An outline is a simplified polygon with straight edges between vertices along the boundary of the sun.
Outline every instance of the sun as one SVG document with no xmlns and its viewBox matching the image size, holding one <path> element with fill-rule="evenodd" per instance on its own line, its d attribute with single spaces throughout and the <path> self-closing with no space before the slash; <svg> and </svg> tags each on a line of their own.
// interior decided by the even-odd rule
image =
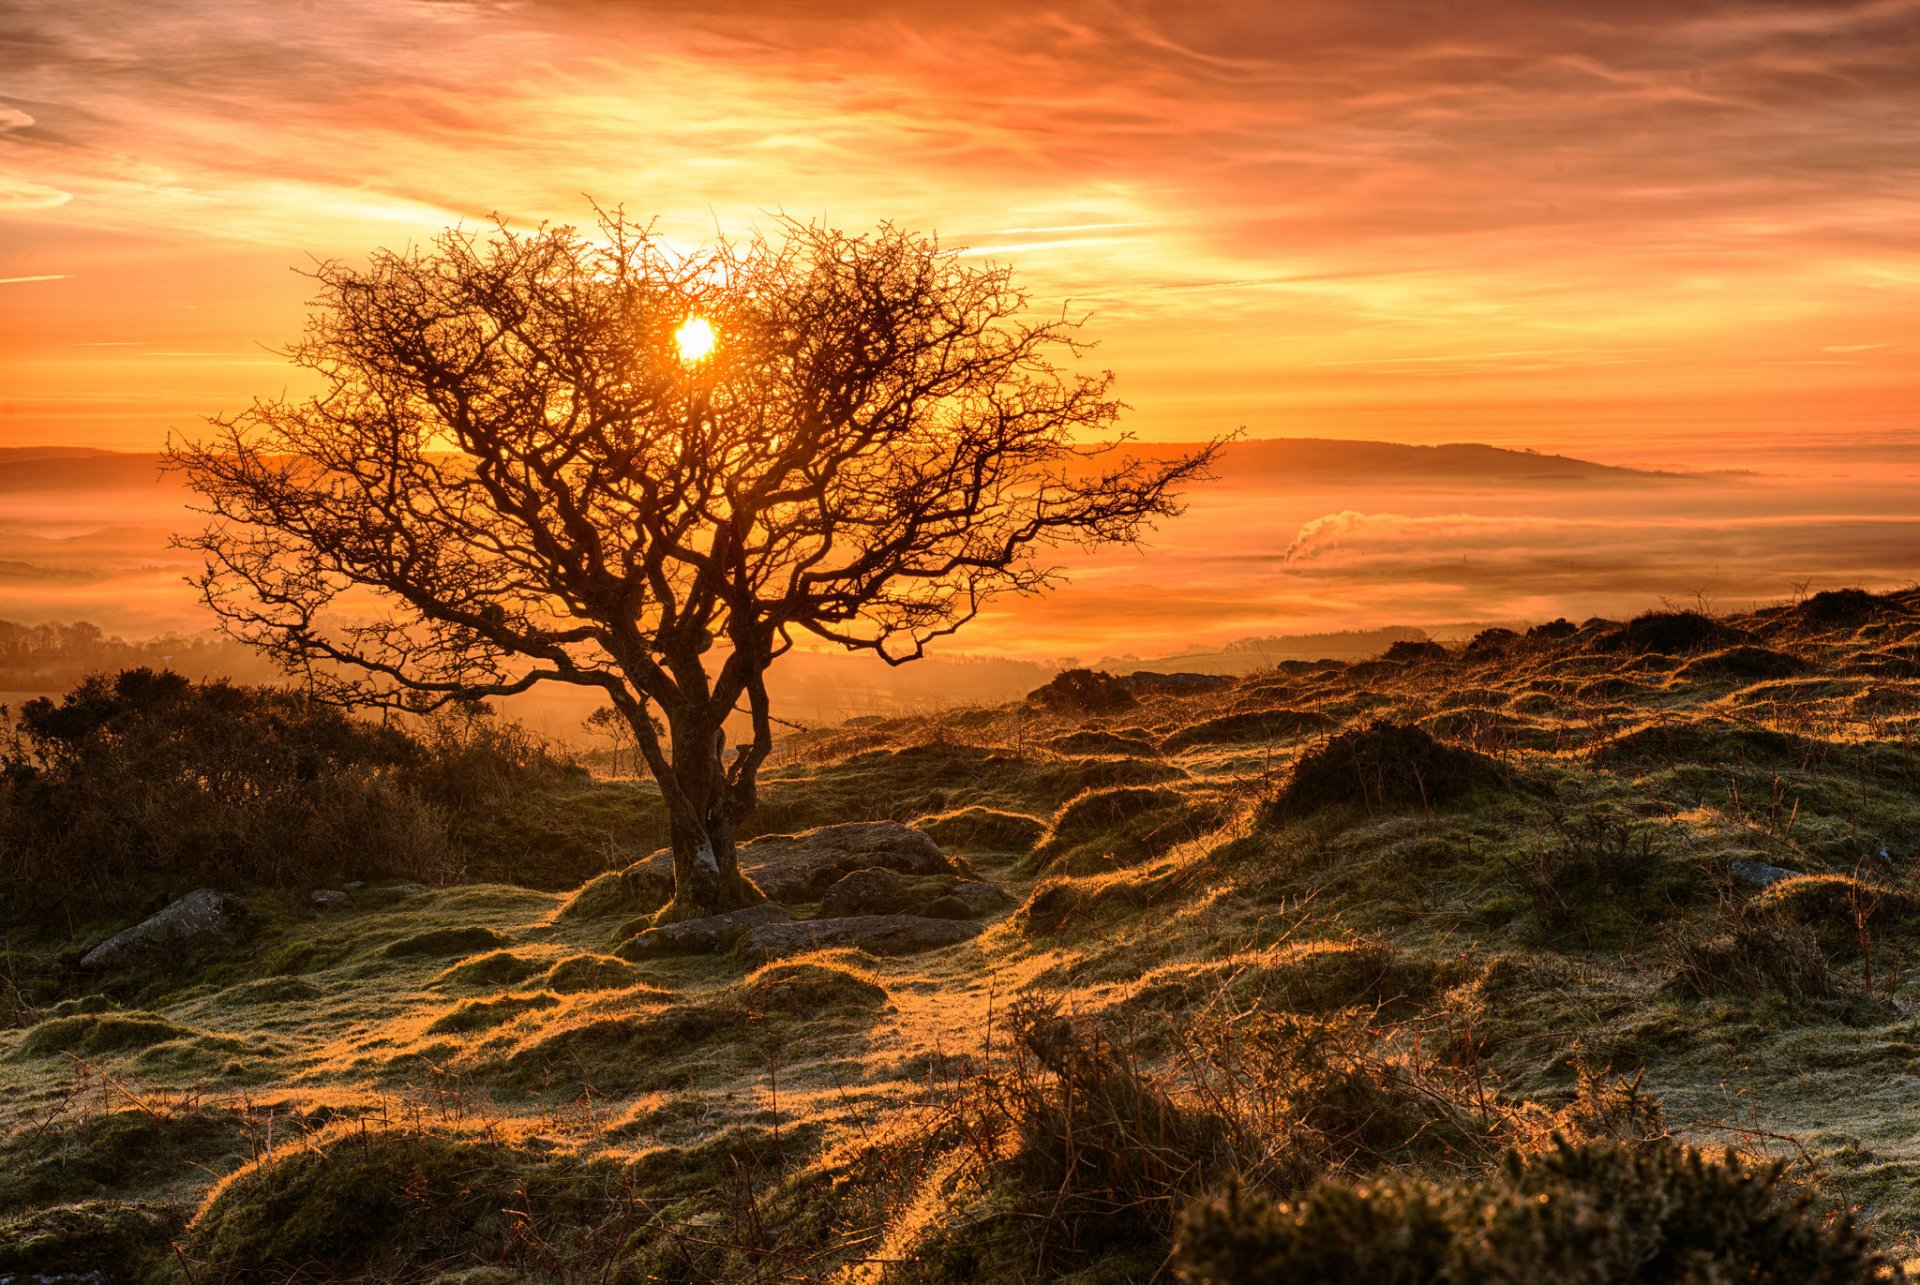
<svg viewBox="0 0 1920 1285">
<path fill-rule="evenodd" d="M 716 333 L 711 323 L 705 318 L 694 316 L 688 318 L 674 333 L 680 359 L 687 363 L 695 363 L 705 359 L 712 353 L 716 345 Z"/>
</svg>

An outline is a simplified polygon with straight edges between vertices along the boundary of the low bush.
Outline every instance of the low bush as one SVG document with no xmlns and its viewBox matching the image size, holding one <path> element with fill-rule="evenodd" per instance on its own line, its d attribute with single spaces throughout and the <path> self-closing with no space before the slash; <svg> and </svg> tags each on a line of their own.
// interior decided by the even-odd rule
<svg viewBox="0 0 1920 1285">
<path fill-rule="evenodd" d="M 1446 1184 L 1400 1178 L 1359 1185 L 1323 1183 L 1284 1203 L 1242 1190 L 1196 1204 L 1185 1214 L 1173 1260 L 1180 1279 L 1199 1285 L 1247 1285 L 1271 1281 L 1311 1281 L 1337 1285 L 1423 1285 L 1434 1281 L 1667 1282 L 1743 1281 L 1759 1285 L 1804 1285 L 1901 1279 L 1845 1212 L 1828 1215 L 1783 1182 L 1784 1166 L 1711 1155 L 1669 1143 L 1561 1142 L 1532 1158 L 1513 1153 L 1492 1181 Z"/>
<path fill-rule="evenodd" d="M 1133 708 L 1138 701 L 1123 679 L 1106 672 L 1082 668 L 1063 670 L 1047 683 L 1028 694 L 1027 702 L 1051 711 L 1074 714 L 1101 714 L 1118 712 Z"/>
<path fill-rule="evenodd" d="M 569 777 L 575 771 L 514 725 L 497 725 L 477 708 L 422 724 L 416 732 L 356 718 L 290 690 L 193 681 L 168 671 L 137 669 L 90 679 L 60 698 L 28 701 L 0 744 L 0 900 L 8 919 L 45 921 L 127 913 L 199 886 L 304 886 L 391 877 L 442 882 L 457 875 L 465 861 L 456 831 L 484 827 L 490 807 Z"/>
<path fill-rule="evenodd" d="M 1355 806 L 1371 811 L 1412 807 L 1440 807 L 1505 783 L 1508 774 L 1493 760 L 1476 752 L 1443 744 L 1419 727 L 1381 721 L 1362 729 L 1346 730 L 1305 752 L 1289 779 L 1269 804 L 1269 815 L 1276 820 L 1295 819 L 1332 806 Z"/>
</svg>

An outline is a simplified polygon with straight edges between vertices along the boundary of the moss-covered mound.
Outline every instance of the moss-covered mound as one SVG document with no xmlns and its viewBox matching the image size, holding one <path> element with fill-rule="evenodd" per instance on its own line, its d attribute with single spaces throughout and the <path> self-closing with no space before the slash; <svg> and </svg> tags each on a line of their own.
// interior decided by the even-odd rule
<svg viewBox="0 0 1920 1285">
<path fill-rule="evenodd" d="M 449 956 L 501 949 L 511 945 L 511 940 L 488 926 L 475 925 L 435 929 L 401 938 L 388 946 L 384 954 L 390 958 Z"/>
<path fill-rule="evenodd" d="M 1131 736 L 1103 729 L 1082 729 L 1052 737 L 1043 743 L 1044 747 L 1057 753 L 1079 756 L 1100 755 L 1152 756 L 1159 752 L 1153 742 L 1139 736 Z"/>
<path fill-rule="evenodd" d="M 1158 856 L 1180 843 L 1204 834 L 1224 821 L 1227 809 L 1218 800 L 1166 787 L 1144 786 L 1091 790 L 1068 802 L 1055 816 L 1046 838 L 1035 851 L 1036 863 L 1043 868 L 1100 869 L 1112 862 L 1136 862 Z"/>
<path fill-rule="evenodd" d="M 1189 725 L 1167 737 L 1162 746 L 1166 752 L 1173 753 L 1201 746 L 1283 741 L 1326 732 L 1335 722 L 1325 714 L 1315 710 L 1267 709 L 1232 714 Z"/>
<path fill-rule="evenodd" d="M 1891 595 L 1874 594 L 1856 587 L 1817 592 L 1796 607 L 1795 613 L 1800 619 L 1815 627 L 1826 628 L 1857 626 L 1882 615 L 1902 615 L 1906 612 Z"/>
<path fill-rule="evenodd" d="M 1678 655 L 1703 651 L 1745 641 L 1747 635 L 1698 611 L 1657 611 L 1641 614 L 1624 624 L 1600 634 L 1594 641 L 1595 650 L 1630 654 L 1647 653 Z"/>
<path fill-rule="evenodd" d="M 1752 645 L 1739 645 L 1693 659 L 1678 671 L 1677 678 L 1698 681 L 1725 679 L 1753 681 L 1794 677 L 1809 671 L 1809 664 L 1797 656 L 1769 648 Z"/>
<path fill-rule="evenodd" d="M 342 1129 L 308 1146 L 284 1149 L 232 1176 L 215 1190 L 194 1219 L 184 1249 L 202 1282 L 343 1281 L 357 1279 L 418 1279 L 430 1267 L 441 1272 L 526 1261 L 529 1229 L 561 1237 L 582 1232 L 581 1210 L 618 1210 L 625 1202 L 617 1165 L 565 1155 L 544 1155 L 477 1136 L 406 1131 Z"/>
<path fill-rule="evenodd" d="M 26 1125 L 0 1139 L 0 1212 L 13 1212 L 41 1205 L 98 1200 L 175 1197 L 238 1165 L 250 1152 L 248 1120 L 238 1111 L 170 1105 L 165 1110 L 128 1107 L 103 1114 Z"/>
<path fill-rule="evenodd" d="M 913 827 L 929 835 L 945 850 L 1019 854 L 1030 852 L 1043 839 L 1047 823 L 1031 815 L 977 806 L 972 806 L 943 813 L 921 817 L 913 822 Z"/>
<path fill-rule="evenodd" d="M 1439 742 L 1418 726 L 1381 721 L 1364 728 L 1344 731 L 1306 752 L 1267 809 L 1273 820 L 1290 820 L 1336 806 L 1354 806 L 1370 811 L 1445 806 L 1506 783 L 1507 773 L 1497 762 L 1481 754 Z"/>
<path fill-rule="evenodd" d="M 589 880 L 574 892 L 562 906 L 558 914 L 561 921 L 617 916 L 625 918 L 651 914 L 665 906 L 672 896 L 671 871 L 649 858 L 616 871 L 608 871 Z"/>
<path fill-rule="evenodd" d="M 19 1272 L 24 1282 L 37 1280 L 129 1282 L 148 1280 L 173 1261 L 171 1243 L 186 1225 L 186 1208 L 173 1204 L 111 1200 L 39 1209 L 11 1218 L 0 1218 L 0 1277 Z"/>
</svg>

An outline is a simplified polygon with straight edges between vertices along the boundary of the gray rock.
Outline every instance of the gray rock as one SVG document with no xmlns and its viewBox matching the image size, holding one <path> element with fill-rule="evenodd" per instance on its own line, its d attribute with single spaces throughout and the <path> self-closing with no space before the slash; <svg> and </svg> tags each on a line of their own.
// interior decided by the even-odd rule
<svg viewBox="0 0 1920 1285">
<path fill-rule="evenodd" d="M 948 875 L 909 876 L 884 868 L 870 868 L 845 874 L 823 894 L 817 918 L 828 919 L 864 916 L 905 914 L 952 919 L 974 918 L 1014 904 L 1013 898 L 995 884 Z"/>
<path fill-rule="evenodd" d="M 872 867 L 847 873 L 829 887 L 820 900 L 819 918 L 838 918 L 854 916 L 895 913 L 903 909 L 910 896 L 906 879 L 896 871 L 882 867 Z"/>
<path fill-rule="evenodd" d="M 945 918 L 965 917 L 972 918 L 981 917 L 1017 904 L 1015 898 L 999 885 L 981 880 L 959 880 L 941 897 L 923 907 L 918 913 Z M 964 914 L 958 915 L 951 913 L 953 906 L 959 907 Z"/>
<path fill-rule="evenodd" d="M 116 968 L 144 954 L 191 941 L 230 933 L 244 915 L 244 908 L 237 898 L 211 889 L 200 889 L 186 895 L 144 921 L 117 934 L 95 948 L 82 958 L 81 967 L 92 969 Z"/>
<path fill-rule="evenodd" d="M 752 841 L 740 847 L 741 866 L 769 897 L 783 901 L 816 899 L 848 872 L 870 868 L 882 868 L 905 874 L 951 874 L 955 868 L 929 835 L 895 821 L 831 825 L 791 835 L 770 835 Z"/>
<path fill-rule="evenodd" d="M 329 908 L 347 902 L 350 895 L 345 891 L 329 889 L 320 889 L 311 893 L 310 900 L 314 905 L 323 908 Z"/>
<path fill-rule="evenodd" d="M 761 903 L 714 916 L 682 921 L 644 929 L 619 946 L 615 954 L 630 960 L 668 956 L 713 953 L 726 949 L 751 930 L 792 920 L 791 912 L 775 903 Z"/>
<path fill-rule="evenodd" d="M 1801 872 L 1760 862 L 1735 859 L 1730 864 L 1730 872 L 1736 878 L 1757 887 L 1765 887 L 1786 879 L 1800 877 Z"/>
<path fill-rule="evenodd" d="M 896 821 L 851 823 L 821 827 L 794 834 L 764 836 L 739 845 L 739 866 L 774 901 L 809 901 L 818 899 L 844 875 L 861 869 L 884 868 L 904 874 L 956 874 L 956 868 L 930 836 Z M 631 883 L 672 889 L 672 853 L 663 849 L 621 872 L 620 878 Z"/>
<path fill-rule="evenodd" d="M 873 955 L 903 955 L 958 944 L 979 935 L 984 927 L 976 922 L 903 915 L 870 915 L 774 923 L 756 927 L 742 936 L 733 951 L 749 962 L 759 962 L 828 947 L 855 947 Z"/>
</svg>

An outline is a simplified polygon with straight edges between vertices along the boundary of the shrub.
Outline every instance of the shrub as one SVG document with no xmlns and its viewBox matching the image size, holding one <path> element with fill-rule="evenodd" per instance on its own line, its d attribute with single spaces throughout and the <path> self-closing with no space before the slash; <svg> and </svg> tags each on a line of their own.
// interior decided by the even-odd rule
<svg viewBox="0 0 1920 1285">
<path fill-rule="evenodd" d="M 1383 654 L 1382 659 L 1401 664 L 1410 664 L 1435 661 L 1443 661 L 1449 658 L 1450 654 L 1444 645 L 1428 640 L 1400 640 L 1391 644 Z"/>
<path fill-rule="evenodd" d="M 1822 627 L 1843 627 L 1860 625 L 1882 614 L 1905 614 L 1891 596 L 1874 594 L 1859 588 L 1843 588 L 1815 593 L 1797 607 L 1796 614 L 1807 623 Z"/>
<path fill-rule="evenodd" d="M 1668 952 L 1674 971 L 1673 982 L 1679 988 L 1700 997 L 1776 994 L 1795 1000 L 1829 1000 L 1843 997 L 1849 991 L 1844 978 L 1834 970 L 1812 929 L 1756 901 L 1723 901 L 1716 916 L 1705 925 L 1684 925 L 1671 935 Z"/>
<path fill-rule="evenodd" d="M 544 1239 L 564 1227 L 570 1238 L 610 1229 L 599 1211 L 627 1208 L 618 1167 L 561 1155 L 543 1156 L 474 1135 L 341 1128 L 303 1147 L 283 1149 L 233 1175 L 216 1188 L 194 1219 L 184 1248 L 202 1282 L 409 1279 L 455 1268 L 497 1265 L 551 1269 L 567 1248 Z"/>
<path fill-rule="evenodd" d="M 975 806 L 920 818 L 912 822 L 913 827 L 931 836 L 943 849 L 1003 853 L 1028 853 L 1040 842 L 1046 831 L 1046 824 L 1034 816 Z"/>
<path fill-rule="evenodd" d="M 1055 712 L 1077 714 L 1100 714 L 1117 712 L 1133 708 L 1138 702 L 1123 680 L 1107 672 L 1077 668 L 1063 671 L 1041 687 L 1027 694 L 1028 702 Z"/>
<path fill-rule="evenodd" d="M 1504 782 L 1507 776 L 1496 762 L 1478 753 L 1440 743 L 1419 727 L 1382 721 L 1365 728 L 1343 731 L 1308 751 L 1296 765 L 1290 778 L 1269 805 L 1269 815 L 1280 820 L 1297 818 L 1335 805 L 1357 806 L 1369 810 L 1443 806 Z"/>
<path fill-rule="evenodd" d="M 429 720 L 416 733 L 354 717 L 285 689 L 192 682 L 178 674 L 142 668 L 87 680 L 61 698 L 28 701 L 0 749 L 0 901 L 21 919 L 121 914 L 197 886 L 294 886 L 391 877 L 444 882 L 464 863 L 455 831 L 484 829 L 491 809 L 525 791 L 549 787 L 572 771 L 519 727 L 495 724 L 478 708 Z"/>
<path fill-rule="evenodd" d="M 1213 1285 L 1309 1280 L 1334 1285 L 1420 1285 L 1435 1281 L 1675 1282 L 1742 1281 L 1757 1285 L 1899 1279 L 1897 1268 L 1880 1256 L 1846 1213 L 1826 1218 L 1807 1196 L 1784 1187 L 1782 1164 L 1755 1164 L 1663 1143 L 1638 1148 L 1605 1141 L 1559 1142 L 1532 1159 L 1511 1152 L 1500 1174 L 1486 1183 L 1444 1184 L 1397 1178 L 1360 1186 L 1324 1182 L 1286 1204 L 1241 1191 L 1200 1203 L 1186 1212 L 1173 1261 L 1182 1280 Z"/>
<path fill-rule="evenodd" d="M 1599 650 L 1628 653 L 1658 653 L 1673 655 L 1702 651 L 1740 641 L 1743 634 L 1696 611 L 1659 611 L 1644 613 L 1600 636 L 1595 643 Z"/>
</svg>

